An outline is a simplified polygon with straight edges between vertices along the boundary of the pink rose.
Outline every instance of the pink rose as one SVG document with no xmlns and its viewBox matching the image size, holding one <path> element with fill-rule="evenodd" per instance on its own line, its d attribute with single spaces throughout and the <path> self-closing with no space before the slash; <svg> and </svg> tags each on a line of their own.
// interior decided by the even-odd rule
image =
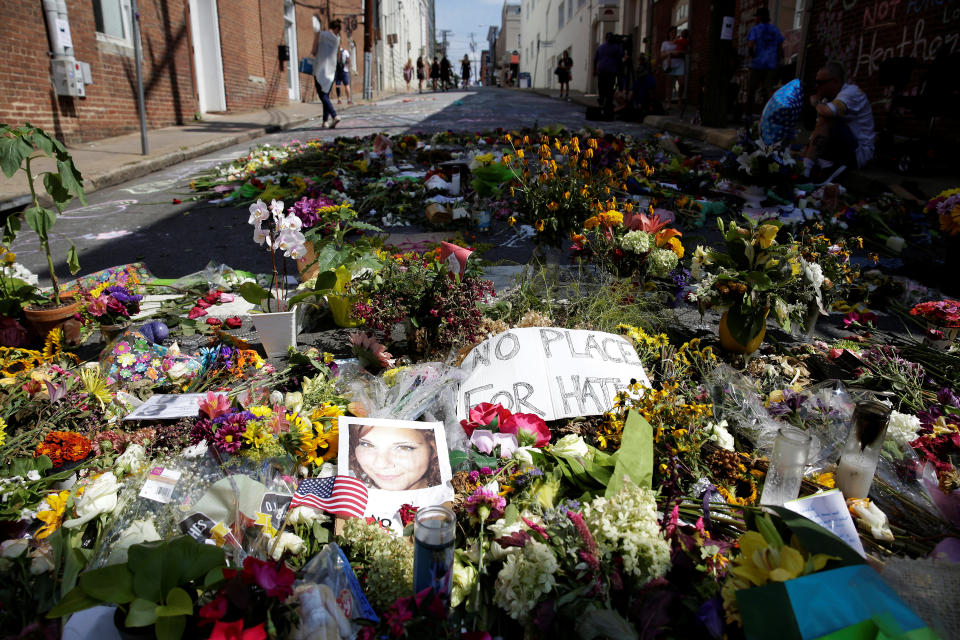
<svg viewBox="0 0 960 640">
<path fill-rule="evenodd" d="M 461 425 L 468 436 L 470 436 L 476 428 L 485 428 L 498 429 L 508 417 L 512 414 L 500 404 L 494 405 L 487 403 L 481 403 L 470 409 L 468 420 L 461 420 Z"/>
<path fill-rule="evenodd" d="M 535 414 L 516 413 L 510 416 L 500 424 L 500 433 L 510 433 L 516 435 L 521 445 L 525 445 L 524 440 L 529 439 L 531 436 L 535 441 L 532 446 L 541 448 L 550 442 L 551 434 L 549 429 L 544 420 Z"/>
</svg>

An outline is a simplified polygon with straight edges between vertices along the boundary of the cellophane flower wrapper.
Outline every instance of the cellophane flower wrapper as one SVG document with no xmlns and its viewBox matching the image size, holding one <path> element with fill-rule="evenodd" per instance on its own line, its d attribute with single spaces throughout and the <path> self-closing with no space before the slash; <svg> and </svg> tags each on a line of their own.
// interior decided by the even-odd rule
<svg viewBox="0 0 960 640">
<path fill-rule="evenodd" d="M 301 572 L 301 578 L 296 582 L 295 596 L 300 596 L 300 608 L 301 628 L 299 637 L 307 637 L 305 623 L 310 617 L 309 612 L 303 609 L 311 604 L 300 594 L 316 585 L 324 585 L 338 595 L 349 593 L 352 597 L 353 606 L 345 614 L 350 618 L 354 633 L 358 632 L 362 622 L 376 624 L 379 619 L 366 597 L 354 573 L 346 556 L 337 543 L 331 542 L 305 565 Z"/>
<path fill-rule="evenodd" d="M 464 450 L 469 449 L 469 442 L 457 418 L 456 405 L 456 389 L 463 377 L 461 369 L 438 362 L 430 362 L 387 370 L 379 376 L 373 376 L 357 364 L 340 368 L 337 385 L 338 391 L 363 406 L 368 417 L 404 420 L 416 420 L 423 418 L 429 421 L 439 421 L 444 423 L 448 448 Z"/>
<path fill-rule="evenodd" d="M 298 481 L 296 477 L 297 467 L 296 461 L 289 456 L 282 458 L 274 458 L 266 460 L 259 466 L 258 477 L 264 488 L 259 510 L 254 514 L 253 523 L 245 527 L 242 543 L 245 552 L 262 560 L 270 560 L 270 553 L 277 535 L 282 531 L 293 531 L 293 527 L 286 523 L 290 502 L 296 490 Z"/>
<path fill-rule="evenodd" d="M 178 525 L 184 516 L 181 506 L 201 493 L 203 489 L 223 477 L 223 472 L 218 462 L 204 452 L 195 458 L 180 455 L 161 458 L 152 461 L 143 472 L 127 480 L 119 496 L 117 505 L 105 526 L 105 530 L 90 566 L 96 568 L 126 561 L 126 548 L 133 544 L 174 537 L 183 533 Z M 154 481 L 159 469 L 170 472 L 167 476 L 180 474 L 169 493 L 169 501 L 165 503 L 150 497 L 141 496 L 146 483 Z"/>
<path fill-rule="evenodd" d="M 769 415 L 752 382 L 729 366 L 722 364 L 714 369 L 706 382 L 713 400 L 714 416 L 717 422 L 725 419 L 737 435 L 753 444 L 757 455 L 768 456 L 772 451 L 777 432 L 782 425 Z"/>
</svg>

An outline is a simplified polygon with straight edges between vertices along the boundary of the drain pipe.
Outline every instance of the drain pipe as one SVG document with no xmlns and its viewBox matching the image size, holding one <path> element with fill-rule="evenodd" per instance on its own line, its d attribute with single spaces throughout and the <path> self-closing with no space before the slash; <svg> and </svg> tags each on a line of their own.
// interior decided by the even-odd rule
<svg viewBox="0 0 960 640">
<path fill-rule="evenodd" d="M 67 8 L 65 0 L 42 0 L 43 8 L 46 17 L 47 29 L 54 59 L 73 58 L 74 51 L 70 37 L 69 23 L 67 15 Z"/>
</svg>

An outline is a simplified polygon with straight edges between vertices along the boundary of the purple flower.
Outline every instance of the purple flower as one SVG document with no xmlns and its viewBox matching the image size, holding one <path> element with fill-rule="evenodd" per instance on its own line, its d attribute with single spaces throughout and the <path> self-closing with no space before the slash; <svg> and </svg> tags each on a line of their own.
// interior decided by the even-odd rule
<svg viewBox="0 0 960 640">
<path fill-rule="evenodd" d="M 505 498 L 486 488 L 480 487 L 475 490 L 466 500 L 466 507 L 471 516 L 475 516 L 482 520 L 495 520 L 499 518 L 503 515 L 506 504 Z"/>
<path fill-rule="evenodd" d="M 126 305 L 133 303 L 139 303 L 143 296 L 134 294 L 124 287 L 119 285 L 115 285 L 106 288 L 105 292 L 118 301 L 123 304 Z"/>
<path fill-rule="evenodd" d="M 950 389 L 945 387 L 938 390 L 937 397 L 938 402 L 944 405 L 955 407 L 960 407 L 960 398 Z"/>
<path fill-rule="evenodd" d="M 219 426 L 213 436 L 213 443 L 215 447 L 221 451 L 228 453 L 235 453 L 241 448 L 242 442 L 241 437 L 245 430 L 237 422 L 230 423 L 228 422 Z"/>
<path fill-rule="evenodd" d="M 191 429 L 189 435 L 191 445 L 195 445 L 204 440 L 211 441 L 213 437 L 212 424 L 209 419 L 204 417 L 198 420 Z"/>
<path fill-rule="evenodd" d="M 703 603 L 697 613 L 697 619 L 707 630 L 711 638 L 718 640 L 724 637 L 724 625 L 722 612 L 723 610 L 721 598 L 717 596 Z"/>
</svg>

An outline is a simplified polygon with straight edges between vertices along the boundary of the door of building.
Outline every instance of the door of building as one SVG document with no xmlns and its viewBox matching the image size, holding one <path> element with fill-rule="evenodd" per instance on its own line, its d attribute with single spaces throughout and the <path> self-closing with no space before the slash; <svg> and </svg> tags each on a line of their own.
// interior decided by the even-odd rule
<svg viewBox="0 0 960 640">
<path fill-rule="evenodd" d="M 297 41 L 296 18 L 296 9 L 293 0 L 285 0 L 284 7 L 285 41 L 288 47 L 290 59 L 287 64 L 288 85 L 289 97 L 290 102 L 300 102 L 299 70 L 298 69 L 299 57 Z"/>
<path fill-rule="evenodd" d="M 221 53 L 219 24 L 216 0 L 188 0 L 191 19 L 191 30 L 199 107 L 200 113 L 227 111 L 225 95 L 223 67 Z"/>
</svg>

